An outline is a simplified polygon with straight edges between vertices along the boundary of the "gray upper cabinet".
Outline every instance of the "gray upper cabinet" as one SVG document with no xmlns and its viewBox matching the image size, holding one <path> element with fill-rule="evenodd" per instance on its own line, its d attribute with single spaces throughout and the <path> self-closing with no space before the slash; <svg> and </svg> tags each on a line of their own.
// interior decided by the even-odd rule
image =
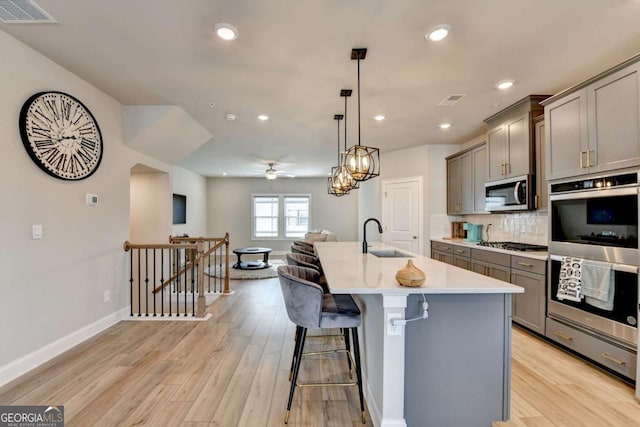
<svg viewBox="0 0 640 427">
<path fill-rule="evenodd" d="M 546 155 L 545 132 L 545 123 L 544 116 L 539 116 L 534 122 L 535 156 L 536 154 L 536 193 L 534 199 L 534 207 L 539 210 L 546 210 L 548 207 L 548 185 L 546 177 Z"/>
<path fill-rule="evenodd" d="M 460 157 L 458 156 L 447 159 L 447 213 L 451 215 L 461 214 L 462 210 L 461 187 L 461 170 L 460 163 L 461 165 Z"/>
<path fill-rule="evenodd" d="M 539 102 L 547 98 L 547 95 L 531 95 L 495 115 L 490 117 L 485 120 L 489 126 L 487 134 L 487 181 L 495 181 L 500 179 L 535 173 L 535 165 L 532 120 L 543 112 Z"/>
<path fill-rule="evenodd" d="M 486 180 L 486 143 L 481 144 L 462 152 L 453 155 L 447 158 L 447 213 L 451 215 L 457 215 L 477 213 L 485 213 L 484 208 L 484 184 Z"/>
<path fill-rule="evenodd" d="M 547 179 L 551 180 L 640 165 L 640 65 L 636 62 L 623 64 L 554 97 L 545 104 L 546 129 L 545 130 Z"/>
<path fill-rule="evenodd" d="M 481 213 L 485 212 L 485 183 L 487 179 L 487 148 L 486 144 L 482 144 L 482 145 L 473 149 L 471 153 L 473 165 L 473 186 L 474 190 L 473 195 L 473 213 Z"/>
</svg>

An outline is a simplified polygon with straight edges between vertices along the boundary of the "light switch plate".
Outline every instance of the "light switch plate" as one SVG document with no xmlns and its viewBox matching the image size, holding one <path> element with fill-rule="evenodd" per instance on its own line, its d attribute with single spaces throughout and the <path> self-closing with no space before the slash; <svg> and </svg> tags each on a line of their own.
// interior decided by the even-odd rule
<svg viewBox="0 0 640 427">
<path fill-rule="evenodd" d="M 33 225 L 32 226 L 32 239 L 36 240 L 37 239 L 42 239 L 43 237 L 43 226 L 40 224 L 35 224 Z"/>
</svg>

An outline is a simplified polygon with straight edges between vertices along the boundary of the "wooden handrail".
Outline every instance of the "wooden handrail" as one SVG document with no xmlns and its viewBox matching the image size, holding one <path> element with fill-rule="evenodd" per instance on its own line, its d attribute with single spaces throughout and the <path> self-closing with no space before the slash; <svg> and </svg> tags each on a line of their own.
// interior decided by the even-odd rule
<svg viewBox="0 0 640 427">
<path fill-rule="evenodd" d="M 190 261 L 185 264 L 185 266 L 176 273 L 166 280 L 163 284 L 156 287 L 153 291 L 154 294 L 160 292 L 162 288 L 164 288 L 179 277 L 181 275 L 192 268 L 194 261 Z M 223 241 L 218 244 L 210 248 L 210 249 L 203 253 L 200 247 L 201 244 L 193 245 L 199 254 L 196 258 L 195 262 L 196 264 L 200 263 L 203 259 L 207 257 L 226 242 Z"/>
<path fill-rule="evenodd" d="M 128 241 L 124 241 L 124 251 L 128 251 L 131 249 L 184 249 L 197 250 L 197 244 L 133 244 Z"/>
</svg>

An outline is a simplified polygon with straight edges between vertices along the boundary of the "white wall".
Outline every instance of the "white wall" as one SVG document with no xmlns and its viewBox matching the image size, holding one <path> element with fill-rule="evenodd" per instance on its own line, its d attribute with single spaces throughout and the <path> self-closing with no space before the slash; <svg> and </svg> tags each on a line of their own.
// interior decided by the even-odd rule
<svg viewBox="0 0 640 427">
<path fill-rule="evenodd" d="M 357 240 L 358 197 L 354 194 L 338 197 L 327 194 L 327 178 L 303 178 L 267 180 L 263 178 L 208 178 L 207 186 L 208 235 L 213 237 L 222 236 L 226 232 L 230 233 L 230 248 L 250 246 L 265 246 L 277 251 L 284 251 L 289 249 L 291 242 L 287 240 L 251 240 L 251 194 L 311 194 L 311 220 L 310 229 L 327 229 L 335 232 L 341 241 Z"/>
<path fill-rule="evenodd" d="M 149 173 L 151 172 L 137 173 L 133 172 L 130 178 L 130 231 L 129 238 L 130 242 L 138 244 L 168 243 L 168 237 L 171 232 L 172 212 L 172 207 L 170 195 L 170 177 L 168 173 L 162 172 Z"/>
<path fill-rule="evenodd" d="M 207 179 L 201 175 L 178 166 L 173 166 L 172 171 L 173 193 L 184 195 L 187 197 L 187 219 L 186 224 L 173 225 L 171 235 L 176 236 L 187 234 L 193 237 L 211 237 L 207 235 Z M 210 236 L 213 237 L 221 237 L 219 236 Z"/>
<path fill-rule="evenodd" d="M 424 232 L 423 253 L 429 253 L 429 243 L 431 215 L 446 215 L 446 166 L 445 157 L 459 150 L 459 145 L 425 145 L 406 149 L 383 153 L 381 155 L 381 175 L 377 178 L 362 183 L 359 196 L 360 210 L 358 221 L 361 225 L 366 218 L 371 217 L 381 218 L 381 180 L 386 179 L 393 179 L 419 176 L 423 176 L 423 197 L 424 207 L 423 228 Z M 368 235 L 368 240 L 374 241 L 380 237 L 371 232 L 371 240 Z M 360 239 L 363 230 L 358 229 Z"/>
<path fill-rule="evenodd" d="M 43 357 L 52 357 L 61 346 L 44 348 L 84 328 L 110 316 L 127 306 L 127 289 L 125 255 L 122 245 L 129 237 L 129 185 L 130 169 L 134 164 L 141 163 L 169 172 L 169 167 L 123 146 L 122 105 L 97 89 L 0 30 L 0 49 L 4 58 L 0 73 L 3 86 L 0 101 L 0 138 L 3 150 L 0 160 L 0 199 L 3 203 L 0 215 L 0 232 L 3 242 L 0 248 L 0 339 L 2 343 L 0 354 L 0 385 L 37 361 L 31 355 L 40 349 Z M 34 164 L 23 147 L 18 128 L 18 116 L 23 103 L 34 93 L 47 90 L 60 90 L 79 98 L 92 112 L 98 121 L 104 141 L 104 153 L 101 165 L 95 174 L 84 180 L 76 182 L 63 181 L 47 175 Z M 31 240 L 31 224 L 43 224 L 44 236 L 42 240 Z M 87 193 L 98 194 L 98 206 L 87 206 L 84 199 Z M 103 302 L 104 290 L 110 291 L 111 301 Z"/>
</svg>

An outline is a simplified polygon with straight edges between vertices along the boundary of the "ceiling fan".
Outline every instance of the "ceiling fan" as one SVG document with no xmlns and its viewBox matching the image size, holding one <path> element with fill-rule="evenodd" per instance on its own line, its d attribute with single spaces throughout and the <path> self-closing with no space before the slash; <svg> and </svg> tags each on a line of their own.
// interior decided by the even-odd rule
<svg viewBox="0 0 640 427">
<path fill-rule="evenodd" d="M 264 177 L 268 180 L 274 180 L 279 177 L 280 177 L 292 178 L 296 176 L 290 174 L 286 174 L 286 172 L 281 170 L 278 170 L 274 168 L 275 163 L 273 162 L 269 162 L 268 165 L 269 167 L 265 170 L 264 175 Z"/>
</svg>

